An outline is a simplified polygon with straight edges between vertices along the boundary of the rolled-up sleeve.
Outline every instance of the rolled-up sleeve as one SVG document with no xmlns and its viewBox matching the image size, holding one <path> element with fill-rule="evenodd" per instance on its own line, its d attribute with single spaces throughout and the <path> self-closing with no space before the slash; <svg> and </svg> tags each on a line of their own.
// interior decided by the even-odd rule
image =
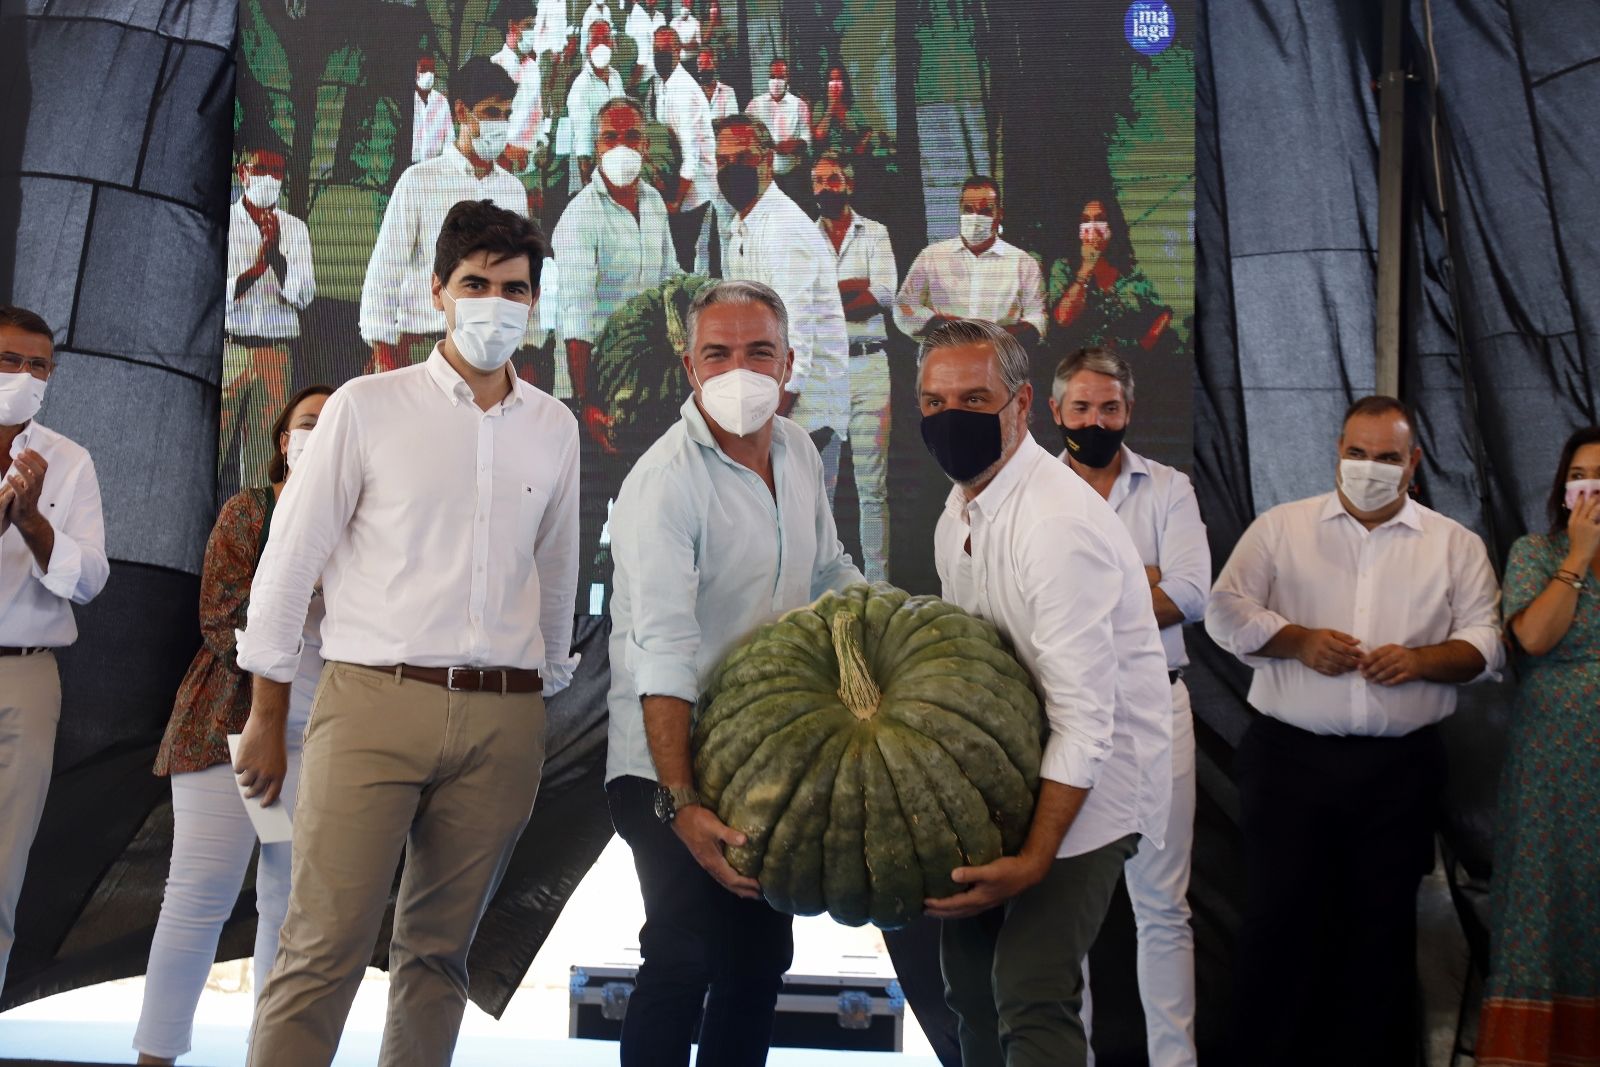
<svg viewBox="0 0 1600 1067">
<path fill-rule="evenodd" d="M 561 474 L 555 495 L 547 504 L 539 526 L 534 547 L 534 561 L 540 589 L 540 626 L 544 647 L 543 696 L 551 697 L 569 685 L 579 660 L 571 651 L 574 608 L 578 578 L 579 540 L 579 442 L 576 421 L 568 414 L 566 421 L 568 440 L 560 462 Z"/>
<path fill-rule="evenodd" d="M 276 682 L 292 682 L 298 670 L 305 619 L 314 587 L 353 514 L 362 487 L 364 458 L 358 415 L 347 391 L 341 390 L 330 397 L 274 512 L 269 538 L 252 583 L 247 630 L 239 637 L 238 662 L 241 669 Z"/>
<path fill-rule="evenodd" d="M 315 283 L 312 251 L 307 226 L 298 220 L 292 220 L 292 226 L 287 220 L 283 224 L 283 241 L 287 270 L 281 289 L 284 301 L 296 309 L 303 311 L 315 298 Z"/>
<path fill-rule="evenodd" d="M 924 250 L 915 260 L 902 285 L 893 309 L 896 324 L 901 331 L 909 336 L 916 337 L 927 327 L 935 312 L 930 305 L 930 274 L 933 268 L 929 262 L 930 250 Z"/>
<path fill-rule="evenodd" d="M 879 226 L 872 232 L 868 249 L 869 261 L 869 292 L 883 309 L 893 309 L 895 300 L 898 278 L 890 237 L 886 228 Z"/>
<path fill-rule="evenodd" d="M 1266 607 L 1274 575 L 1273 555 L 1277 534 L 1273 512 L 1255 519 L 1240 539 L 1213 588 L 1205 614 L 1206 631 L 1218 645 L 1252 668 L 1263 668 L 1273 660 L 1255 654 L 1291 621 Z"/>
<path fill-rule="evenodd" d="M 580 202 L 569 207 L 558 222 L 552 236 L 552 249 L 562 284 L 557 299 L 561 306 L 561 338 L 592 343 L 597 332 L 594 312 L 599 283 L 597 230 L 600 220 Z"/>
<path fill-rule="evenodd" d="M 1204 619 L 1209 595 L 1211 568 L 1209 545 L 1195 494 L 1189 479 L 1177 472 L 1173 479 L 1159 544 L 1158 565 L 1161 572 L 1159 587 L 1182 613 L 1186 623 L 1198 623 Z"/>
<path fill-rule="evenodd" d="M 41 570 L 35 560 L 32 565 L 32 574 L 52 594 L 80 605 L 88 603 L 103 589 L 109 576 L 101 498 L 93 462 L 86 455 L 83 464 L 76 470 L 65 519 L 54 526 L 54 544 L 47 568 Z"/>
<path fill-rule="evenodd" d="M 693 520 L 692 489 L 664 471 L 651 477 L 630 477 L 612 510 L 610 522 L 617 594 L 631 605 L 632 619 L 624 654 L 638 696 L 669 696 L 693 703 L 700 694 L 695 660 L 703 637 L 695 609 L 698 602 L 698 524 Z"/>
<path fill-rule="evenodd" d="M 1115 551 L 1092 529 L 1066 515 L 1042 516 L 1016 535 L 1017 580 L 1027 599 L 1032 626 L 1028 639 L 1036 651 L 1036 678 L 1049 727 L 1041 770 L 1042 778 L 1088 790 L 1096 784 L 1101 766 L 1112 753 L 1118 658 L 1114 642 L 1113 614 L 1123 594 L 1122 571 Z"/>
<path fill-rule="evenodd" d="M 1484 658 L 1485 668 L 1472 682 L 1499 680 L 1505 657 L 1499 606 L 1500 592 L 1483 541 L 1468 529 L 1457 528 L 1450 551 L 1452 586 L 1451 590 L 1452 630 L 1449 639 L 1462 641 L 1477 649 Z"/>
</svg>

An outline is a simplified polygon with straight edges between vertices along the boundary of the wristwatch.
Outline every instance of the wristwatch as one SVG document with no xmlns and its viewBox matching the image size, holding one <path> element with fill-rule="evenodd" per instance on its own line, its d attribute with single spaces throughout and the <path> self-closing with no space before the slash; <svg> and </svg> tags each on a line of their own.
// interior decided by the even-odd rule
<svg viewBox="0 0 1600 1067">
<path fill-rule="evenodd" d="M 671 789 L 658 785 L 654 801 L 654 810 L 658 820 L 665 824 L 670 824 L 675 818 L 679 811 L 688 806 L 700 805 L 702 801 L 697 791 L 692 788 Z"/>
</svg>

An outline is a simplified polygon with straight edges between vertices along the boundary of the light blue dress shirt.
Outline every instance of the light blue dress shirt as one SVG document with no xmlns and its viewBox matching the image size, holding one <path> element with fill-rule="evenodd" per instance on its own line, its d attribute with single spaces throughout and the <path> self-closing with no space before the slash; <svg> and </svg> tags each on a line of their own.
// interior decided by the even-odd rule
<svg viewBox="0 0 1600 1067">
<path fill-rule="evenodd" d="M 682 405 L 682 418 L 647 451 L 626 477 L 611 513 L 610 524 L 615 571 L 611 607 L 608 780 L 624 775 L 657 778 L 644 727 L 641 695 L 673 696 L 694 703 L 712 670 L 735 645 L 758 626 L 831 590 L 864 580 L 839 541 L 824 489 L 821 459 L 805 430 L 788 419 L 775 417 L 772 448 L 775 496 L 758 474 L 730 459 L 714 440 L 692 396 Z"/>
</svg>

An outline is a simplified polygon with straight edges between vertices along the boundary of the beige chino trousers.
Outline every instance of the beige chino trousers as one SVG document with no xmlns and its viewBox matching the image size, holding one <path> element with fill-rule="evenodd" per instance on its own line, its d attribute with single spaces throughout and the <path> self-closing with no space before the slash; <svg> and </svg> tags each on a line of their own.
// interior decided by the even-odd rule
<svg viewBox="0 0 1600 1067">
<path fill-rule="evenodd" d="M 533 808 L 544 757 L 545 707 L 539 694 L 461 693 L 352 664 L 332 662 L 324 670 L 307 727 L 295 814 L 290 902 L 272 972 L 258 997 L 248 1067 L 324 1067 L 332 1061 L 342 1029 L 381 927 L 396 866 L 406 852 L 390 947 L 390 993 L 379 1067 L 444 1067 L 450 1062 L 467 999 L 467 956 L 473 935 Z"/>
<path fill-rule="evenodd" d="M 15 911 L 23 886 L 30 850 L 40 822 L 51 778 L 55 738 L 61 707 L 61 692 L 56 657 L 49 651 L 25 656 L 0 657 L 0 989 L 4 988 L 8 961 L 15 937 Z"/>
</svg>

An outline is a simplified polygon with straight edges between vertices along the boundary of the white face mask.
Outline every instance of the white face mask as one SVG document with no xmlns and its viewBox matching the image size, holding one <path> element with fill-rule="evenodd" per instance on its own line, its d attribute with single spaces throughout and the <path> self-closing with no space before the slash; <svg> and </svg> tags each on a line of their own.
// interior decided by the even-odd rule
<svg viewBox="0 0 1600 1067">
<path fill-rule="evenodd" d="M 250 175 L 245 179 L 244 194 L 257 208 L 268 209 L 274 207 L 279 198 L 282 183 L 280 179 L 267 175 Z"/>
<path fill-rule="evenodd" d="M 786 94 L 787 88 L 787 79 L 775 78 L 769 80 L 769 91 L 774 99 L 780 99 Z"/>
<path fill-rule="evenodd" d="M 960 234 L 963 240 L 969 245 L 976 245 L 981 244 L 990 239 L 994 234 L 994 219 L 990 216 L 965 212 L 960 215 Z"/>
<path fill-rule="evenodd" d="M 603 70 L 608 69 L 612 55 L 612 50 L 609 45 L 601 44 L 594 47 L 590 52 L 591 61 L 596 70 Z"/>
<path fill-rule="evenodd" d="M 769 422 L 777 411 L 780 399 L 780 385 L 773 377 L 739 367 L 701 382 L 701 402 L 707 415 L 726 431 L 741 437 L 757 432 Z"/>
<path fill-rule="evenodd" d="M 1592 496 L 1600 496 L 1600 479 L 1580 479 L 1567 482 L 1565 488 L 1565 506 L 1569 511 L 1573 510 L 1581 499 Z"/>
<path fill-rule="evenodd" d="M 616 186 L 629 186 L 637 180 L 642 168 L 642 157 L 639 152 L 626 146 L 617 146 L 607 151 L 601 156 L 600 165 L 606 179 Z"/>
<path fill-rule="evenodd" d="M 299 459 L 304 451 L 312 432 L 311 428 L 296 428 L 289 431 L 285 454 L 287 468 L 292 471 L 296 466 Z"/>
<path fill-rule="evenodd" d="M 0 373 L 0 426 L 18 426 L 28 422 L 36 415 L 42 404 L 47 384 L 26 371 L 12 373 Z"/>
<path fill-rule="evenodd" d="M 1357 510 L 1368 513 L 1380 510 L 1395 501 L 1400 494 L 1400 487 L 1405 475 L 1405 467 L 1365 460 L 1342 459 L 1339 468 L 1339 486 L 1348 500 Z"/>
<path fill-rule="evenodd" d="M 416 78 L 416 85 L 418 89 L 425 92 L 429 91 L 433 88 L 435 77 L 435 73 L 430 71 L 418 74 Z"/>
<path fill-rule="evenodd" d="M 473 137 L 472 146 L 474 154 L 484 163 L 493 164 L 503 152 L 509 139 L 509 120 L 479 120 L 479 132 Z"/>
<path fill-rule="evenodd" d="M 457 349 L 470 365 L 483 372 L 491 372 L 504 366 L 525 338 L 531 310 L 531 306 L 499 297 L 465 298 L 457 299 L 444 289 L 440 289 L 444 296 L 455 308 L 455 322 L 449 333 Z"/>
<path fill-rule="evenodd" d="M 1079 233 L 1080 241 L 1086 243 L 1104 243 L 1108 241 L 1110 236 L 1110 227 L 1108 222 L 1102 221 L 1080 222 Z"/>
</svg>

